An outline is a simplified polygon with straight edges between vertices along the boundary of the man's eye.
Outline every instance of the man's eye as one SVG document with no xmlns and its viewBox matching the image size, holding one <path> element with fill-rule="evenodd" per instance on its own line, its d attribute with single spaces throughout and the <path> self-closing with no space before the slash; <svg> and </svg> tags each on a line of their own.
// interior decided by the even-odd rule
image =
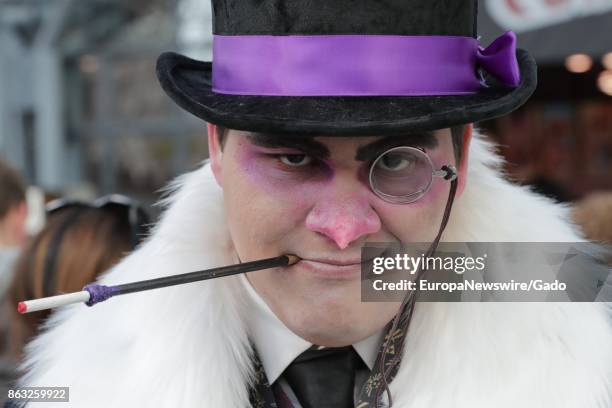
<svg viewBox="0 0 612 408">
<path fill-rule="evenodd" d="M 389 171 L 398 171 L 405 170 L 414 162 L 404 155 L 399 154 L 395 154 L 389 153 L 381 158 L 377 164 L 384 170 Z"/>
<path fill-rule="evenodd" d="M 283 164 L 294 167 L 299 167 L 308 165 L 312 162 L 312 158 L 304 154 L 284 154 L 279 156 L 279 158 Z"/>
</svg>

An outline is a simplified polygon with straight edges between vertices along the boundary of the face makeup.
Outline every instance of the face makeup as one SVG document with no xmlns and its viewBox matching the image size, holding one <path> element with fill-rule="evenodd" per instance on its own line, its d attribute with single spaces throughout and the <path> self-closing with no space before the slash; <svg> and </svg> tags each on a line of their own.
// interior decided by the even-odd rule
<svg viewBox="0 0 612 408">
<path fill-rule="evenodd" d="M 396 204 L 385 201 L 372 191 L 368 179 L 370 165 L 382 153 L 396 146 L 393 142 L 376 137 L 314 137 L 315 145 L 299 146 L 290 140 L 284 145 L 254 143 L 248 136 L 248 132 L 228 130 L 221 155 L 216 156 L 219 179 L 222 183 L 226 217 L 233 246 L 240 259 L 246 261 L 270 257 L 280 253 L 293 253 L 304 260 L 291 267 L 270 269 L 247 274 L 250 283 L 284 324 L 301 337 L 318 344 L 336 344 L 361 339 L 385 325 L 394 315 L 400 305 L 393 302 L 361 302 L 360 264 L 354 264 L 361 256 L 361 247 L 367 242 L 428 242 L 435 238 L 449 191 L 449 182 L 436 178 L 427 194 L 412 204 Z M 416 139 L 404 140 L 425 149 L 437 169 L 455 159 L 449 129 L 434 132 L 435 142 L 426 146 L 419 146 Z"/>
</svg>

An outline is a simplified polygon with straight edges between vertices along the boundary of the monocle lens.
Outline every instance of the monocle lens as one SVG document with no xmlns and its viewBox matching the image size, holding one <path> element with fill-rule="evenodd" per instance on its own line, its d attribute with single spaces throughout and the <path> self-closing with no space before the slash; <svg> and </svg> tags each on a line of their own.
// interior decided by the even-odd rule
<svg viewBox="0 0 612 408">
<path fill-rule="evenodd" d="M 429 157 L 422 151 L 416 148 L 410 147 L 399 147 L 388 150 L 375 160 L 370 170 L 370 180 L 371 186 L 375 193 L 383 198 L 401 202 L 411 202 L 421 197 L 427 190 L 431 184 L 433 167 Z"/>
</svg>

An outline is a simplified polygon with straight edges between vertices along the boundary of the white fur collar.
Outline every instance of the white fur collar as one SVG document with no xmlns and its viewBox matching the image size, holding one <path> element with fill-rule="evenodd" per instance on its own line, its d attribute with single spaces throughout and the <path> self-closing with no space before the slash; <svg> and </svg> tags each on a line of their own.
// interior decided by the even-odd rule
<svg viewBox="0 0 612 408">
<path fill-rule="evenodd" d="M 70 386 L 71 407 L 205 407 L 242 408 L 248 406 L 247 387 L 251 374 L 242 287 L 235 277 L 117 297 L 91 309 L 78 304 L 53 314 L 44 333 L 29 345 L 25 366 L 30 368 L 21 385 L 33 386 Z M 395 407 L 558 407 L 604 408 L 612 405 L 612 332 L 608 304 L 528 303 L 419 303 L 407 338 L 403 363 L 391 386 Z M 175 181 L 173 197 L 165 202 L 168 208 L 149 241 L 102 278 L 102 283 L 115 284 L 233 263 L 232 246 L 224 220 L 221 191 L 215 183 L 208 165 Z M 566 219 L 568 210 L 505 181 L 490 168 L 500 164 L 485 142 L 478 136 L 472 143 L 467 189 L 455 205 L 444 239 L 450 241 L 575 241 L 580 239 Z"/>
</svg>

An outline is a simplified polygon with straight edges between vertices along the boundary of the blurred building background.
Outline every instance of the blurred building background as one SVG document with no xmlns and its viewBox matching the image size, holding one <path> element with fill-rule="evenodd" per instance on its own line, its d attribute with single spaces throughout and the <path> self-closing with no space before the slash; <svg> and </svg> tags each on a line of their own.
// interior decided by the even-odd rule
<svg viewBox="0 0 612 408">
<path fill-rule="evenodd" d="M 176 175 L 195 167 L 207 154 L 204 123 L 179 110 L 164 94 L 155 79 L 155 61 L 160 52 L 173 50 L 201 59 L 210 59 L 210 3 L 206 0 L 0 0 L 0 153 L 21 170 L 29 182 L 56 193 L 89 196 L 113 192 L 129 194 L 151 204 L 158 197 L 157 191 Z M 481 124 L 509 161 L 507 171 L 517 182 L 538 184 L 539 188 L 563 200 L 577 198 L 595 190 L 612 189 L 612 3 L 608 0 L 481 0 L 479 28 L 484 46 L 507 29 L 519 33 L 519 46 L 532 51 L 540 66 L 540 86 L 528 105 L 506 117 Z"/>
<path fill-rule="evenodd" d="M 29 182 L 54 193 L 87 197 L 114 192 L 127 193 L 149 203 L 156 199 L 157 191 L 176 175 L 194 167 L 207 155 L 204 124 L 177 108 L 158 86 L 155 74 L 155 60 L 162 51 L 179 51 L 198 58 L 210 58 L 210 6 L 201 0 L 0 0 L 0 153 L 21 170 Z"/>
</svg>

